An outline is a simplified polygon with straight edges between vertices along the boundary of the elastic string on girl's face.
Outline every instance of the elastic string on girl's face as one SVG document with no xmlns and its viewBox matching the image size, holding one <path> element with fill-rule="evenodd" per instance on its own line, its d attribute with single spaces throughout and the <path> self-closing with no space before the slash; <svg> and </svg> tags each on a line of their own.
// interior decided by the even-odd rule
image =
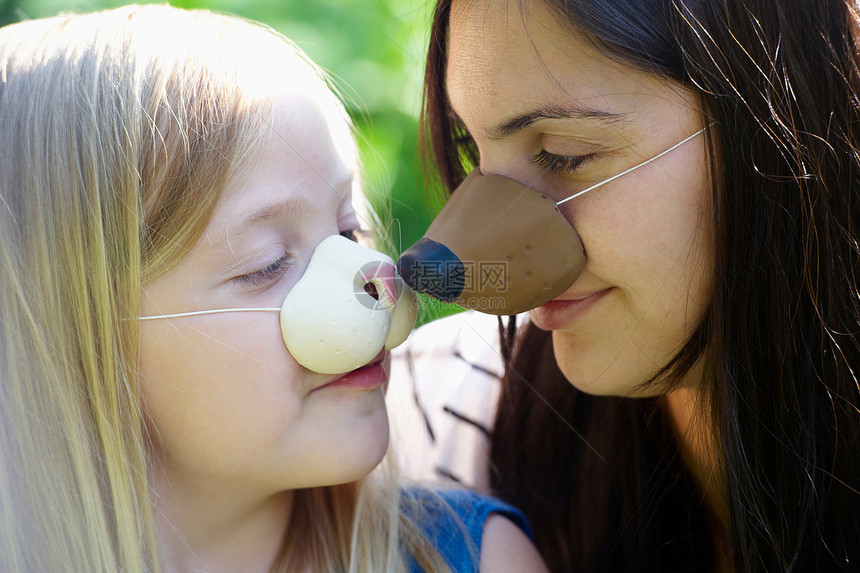
<svg viewBox="0 0 860 573">
<path fill-rule="evenodd" d="M 243 308 L 223 309 L 205 310 L 179 313 L 158 315 L 143 316 L 138 319 L 144 321 L 160 319 L 178 318 L 201 315 L 226 313 L 233 312 L 281 312 L 282 308 Z"/>
<path fill-rule="evenodd" d="M 628 169 L 594 185 L 576 193 L 556 203 L 556 205 L 560 205 L 608 183 L 639 168 L 652 162 L 670 152 L 699 135 L 715 124 L 714 121 L 703 128 L 663 151 L 656 155 Z"/>
</svg>

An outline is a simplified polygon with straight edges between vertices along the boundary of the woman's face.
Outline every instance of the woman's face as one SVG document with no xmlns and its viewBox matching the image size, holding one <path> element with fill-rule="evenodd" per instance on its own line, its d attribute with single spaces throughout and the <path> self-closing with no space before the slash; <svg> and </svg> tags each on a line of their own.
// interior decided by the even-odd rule
<svg viewBox="0 0 860 573">
<path fill-rule="evenodd" d="M 363 389 L 330 384 L 340 376 L 315 373 L 300 366 L 287 351 L 281 334 L 278 312 L 237 312 L 155 320 L 142 323 L 141 358 L 142 390 L 157 463 L 165 478 L 175 485 L 208 487 L 207 491 L 241 491 L 250 495 L 353 481 L 365 475 L 382 459 L 388 443 L 388 423 L 381 386 L 387 379 L 387 364 L 362 369 Z M 356 161 L 331 139 L 328 123 L 311 97 L 290 93 L 277 97 L 271 130 L 264 133 L 228 184 L 201 239 L 175 268 L 143 288 L 143 315 L 152 315 L 225 308 L 279 308 L 289 290 L 301 277 L 316 246 L 327 236 L 357 229 L 359 225 L 350 200 L 356 184 Z"/>
<path fill-rule="evenodd" d="M 705 126 L 694 96 L 677 85 L 622 65 L 595 52 L 584 40 L 557 23 L 541 2 L 529 3 L 522 13 L 518 3 L 499 0 L 454 1 L 451 14 L 447 87 L 452 108 L 477 144 L 482 174 L 502 174 L 533 187 L 557 201 L 653 157 Z M 710 242 L 710 185 L 703 137 L 696 137 L 659 159 L 561 206 L 562 212 L 581 236 L 587 259 L 583 273 L 559 298 L 530 312 L 531 320 L 540 328 L 552 331 L 556 359 L 567 378 L 580 390 L 601 395 L 645 395 L 637 387 L 668 363 L 693 332 L 709 303 L 713 257 Z"/>
</svg>

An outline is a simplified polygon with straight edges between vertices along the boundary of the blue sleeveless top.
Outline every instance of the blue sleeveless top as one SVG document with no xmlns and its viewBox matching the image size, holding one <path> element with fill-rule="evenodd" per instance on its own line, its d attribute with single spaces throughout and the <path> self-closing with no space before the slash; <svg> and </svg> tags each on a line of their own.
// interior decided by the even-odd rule
<svg viewBox="0 0 860 573">
<path fill-rule="evenodd" d="M 514 522 L 531 540 L 533 535 L 524 515 L 517 509 L 495 498 L 484 496 L 465 490 L 428 490 L 420 488 L 408 488 L 402 494 L 408 501 L 404 506 L 404 510 L 419 526 L 454 572 L 459 573 L 478 573 L 481 542 L 485 522 L 492 513 L 499 513 Z M 424 573 L 411 557 L 407 557 L 411 573 Z"/>
</svg>

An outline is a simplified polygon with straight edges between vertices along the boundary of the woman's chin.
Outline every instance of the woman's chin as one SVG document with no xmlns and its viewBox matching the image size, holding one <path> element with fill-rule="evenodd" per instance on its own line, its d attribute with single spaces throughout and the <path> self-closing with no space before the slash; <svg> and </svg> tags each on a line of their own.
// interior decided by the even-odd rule
<svg viewBox="0 0 860 573">
<path fill-rule="evenodd" d="M 553 336 L 554 355 L 560 370 L 569 383 L 577 389 L 588 394 L 598 396 L 643 397 L 649 395 L 648 390 L 640 387 L 647 379 L 641 371 L 630 372 L 623 361 L 615 355 L 601 360 L 598 353 L 591 349 L 581 348 L 573 336 L 562 331 L 554 331 Z"/>
</svg>

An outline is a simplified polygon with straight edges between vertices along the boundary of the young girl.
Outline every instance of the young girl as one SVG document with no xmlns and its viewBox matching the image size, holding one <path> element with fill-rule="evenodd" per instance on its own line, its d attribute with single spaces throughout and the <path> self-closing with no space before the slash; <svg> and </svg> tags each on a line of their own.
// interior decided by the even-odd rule
<svg viewBox="0 0 860 573">
<path fill-rule="evenodd" d="M 530 259 L 582 249 L 585 265 L 549 299 L 535 305 L 514 344 L 489 441 L 488 477 L 491 490 L 525 511 L 552 571 L 856 571 L 860 565 L 860 336 L 858 285 L 860 200 L 857 5 L 846 0 L 658 0 L 440 0 L 437 5 L 427 67 L 427 128 L 443 182 L 454 192 L 444 229 L 461 229 L 455 217 L 480 178 L 490 177 L 553 203 L 582 241 L 548 240 L 546 227 L 518 237 Z M 491 195 L 481 205 L 494 228 L 473 228 L 450 251 L 481 240 L 485 255 L 476 262 L 506 261 L 498 235 L 509 245 L 523 214 L 509 219 Z M 427 363 L 409 362 L 415 374 L 438 373 L 438 358 L 422 347 Z M 428 249 L 452 259 L 437 243 L 425 243 Z M 531 282 L 540 288 L 546 276 L 535 273 Z M 502 348 L 510 348 L 511 322 Z M 463 413 L 456 403 L 446 411 Z"/>
<path fill-rule="evenodd" d="M 383 477 L 365 478 L 387 451 L 388 428 L 381 387 L 386 381 L 387 350 L 405 339 L 414 317 L 409 296 L 385 256 L 352 242 L 361 225 L 351 203 L 359 191 L 356 151 L 345 112 L 315 67 L 292 44 L 261 26 L 227 17 L 155 6 L 27 22 L 0 29 L 0 449 L 0 568 L 4 571 L 359 571 L 456 570 L 491 567 L 503 571 L 542 566 L 522 530 L 523 519 L 505 504 L 456 492 L 402 491 Z"/>
</svg>

